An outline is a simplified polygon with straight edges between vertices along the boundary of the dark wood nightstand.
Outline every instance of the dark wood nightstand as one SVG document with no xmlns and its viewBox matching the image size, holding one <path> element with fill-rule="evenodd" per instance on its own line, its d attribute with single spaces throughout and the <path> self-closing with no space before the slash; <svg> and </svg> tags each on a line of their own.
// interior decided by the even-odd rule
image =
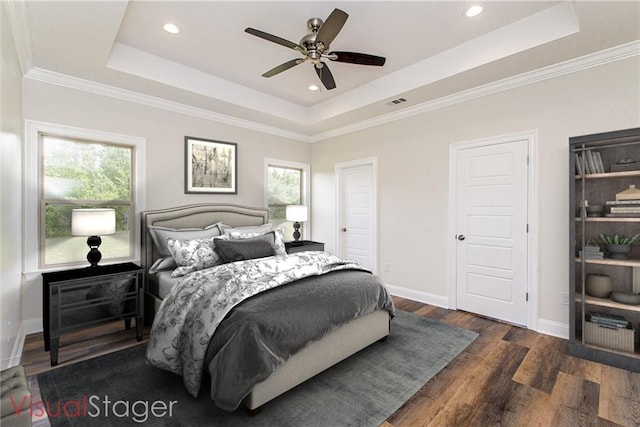
<svg viewBox="0 0 640 427">
<path fill-rule="evenodd" d="M 324 251 L 324 243 L 306 240 L 301 240 L 297 242 L 285 242 L 285 248 L 287 253 L 289 254 L 297 252 L 308 251 Z"/>
<path fill-rule="evenodd" d="M 136 339 L 142 341 L 144 317 L 143 279 L 144 271 L 140 266 L 132 263 L 116 264 L 53 272 L 43 273 L 43 322 L 45 350 L 50 352 L 51 366 L 57 365 L 60 334 L 66 332 L 84 328 L 123 318 L 127 331 L 131 326 L 131 319 L 136 318 Z"/>
</svg>

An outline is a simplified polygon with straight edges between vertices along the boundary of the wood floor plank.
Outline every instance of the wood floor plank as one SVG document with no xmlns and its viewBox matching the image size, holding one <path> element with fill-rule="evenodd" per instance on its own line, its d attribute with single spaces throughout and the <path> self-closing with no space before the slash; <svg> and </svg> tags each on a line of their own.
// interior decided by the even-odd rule
<svg viewBox="0 0 640 427">
<path fill-rule="evenodd" d="M 522 364 L 514 376 L 513 380 L 522 384 L 550 393 L 553 389 L 559 370 L 563 363 L 566 357 L 566 351 L 558 351 L 558 349 L 564 349 L 557 338 L 539 335 Z"/>
<path fill-rule="evenodd" d="M 551 397 L 557 414 L 552 421 L 554 425 L 558 424 L 562 424 L 572 419 L 579 421 L 580 425 L 599 425 L 598 406 L 600 392 L 598 384 L 563 372 L 559 372 Z"/>
<path fill-rule="evenodd" d="M 635 373 L 610 366 L 602 365 L 602 381 L 600 387 L 599 416 L 612 422 L 627 426 L 640 426 L 640 373 Z"/>
<path fill-rule="evenodd" d="M 598 363 L 583 359 L 571 356 L 567 356 L 560 368 L 561 371 L 583 379 L 589 381 L 599 384 L 601 383 L 601 379 L 602 365 Z"/>
<path fill-rule="evenodd" d="M 397 308 L 479 333 L 478 338 L 384 422 L 381 427 L 432 426 L 484 426 L 488 425 L 545 427 L 550 426 L 640 426 L 640 374 L 569 356 L 566 341 L 461 311 L 454 311 L 393 296 Z M 121 321 L 64 336 L 60 354 L 60 366 L 66 365 L 138 344 L 133 329 L 124 332 Z M 32 334 L 26 338 L 22 360 L 32 385 L 37 373 L 52 369 L 49 363 L 49 353 L 44 351 L 42 334 Z M 49 425 L 47 418 L 34 421 L 34 426 L 44 427 Z M 149 329 L 145 328 L 144 338 L 148 339 Z"/>
</svg>

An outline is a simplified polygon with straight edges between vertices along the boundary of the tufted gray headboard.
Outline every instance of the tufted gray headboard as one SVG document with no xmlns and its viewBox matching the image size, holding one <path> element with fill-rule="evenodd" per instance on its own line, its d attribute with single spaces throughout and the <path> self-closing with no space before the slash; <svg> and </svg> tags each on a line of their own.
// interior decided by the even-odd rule
<svg viewBox="0 0 640 427">
<path fill-rule="evenodd" d="M 141 263 L 145 271 L 161 256 L 154 244 L 148 229 L 151 225 L 167 227 L 178 229 L 185 228 L 204 228 L 209 225 L 221 222 L 234 227 L 259 225 L 268 223 L 268 209 L 229 204 L 210 204 L 195 204 L 156 210 L 145 211 L 141 213 Z M 145 290 L 148 290 L 149 275 L 145 273 Z"/>
</svg>

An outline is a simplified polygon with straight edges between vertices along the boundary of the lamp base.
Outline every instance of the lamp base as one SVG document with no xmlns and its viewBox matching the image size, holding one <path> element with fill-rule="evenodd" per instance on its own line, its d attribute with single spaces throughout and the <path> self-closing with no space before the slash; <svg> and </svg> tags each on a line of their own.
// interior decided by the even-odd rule
<svg viewBox="0 0 640 427">
<path fill-rule="evenodd" d="M 87 240 L 87 245 L 91 248 L 87 255 L 87 259 L 92 267 L 97 267 L 99 261 L 101 260 L 102 256 L 98 248 L 102 242 L 100 236 L 90 236 Z"/>
<path fill-rule="evenodd" d="M 300 223 L 296 221 L 293 225 L 294 229 L 293 235 L 294 239 L 294 246 L 300 245 L 299 240 L 301 235 L 299 231 L 301 225 Z"/>
</svg>

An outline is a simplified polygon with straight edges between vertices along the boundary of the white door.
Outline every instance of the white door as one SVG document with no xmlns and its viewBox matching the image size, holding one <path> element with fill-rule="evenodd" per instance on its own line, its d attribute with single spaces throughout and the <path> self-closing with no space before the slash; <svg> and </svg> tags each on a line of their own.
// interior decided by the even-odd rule
<svg viewBox="0 0 640 427">
<path fill-rule="evenodd" d="M 337 223 L 338 227 L 337 242 L 337 256 L 355 261 L 375 272 L 377 268 L 376 233 L 376 164 L 375 159 L 371 159 L 336 165 L 337 192 L 338 198 Z"/>
<path fill-rule="evenodd" d="M 527 293 L 527 256 L 528 168 L 527 164 L 528 144 L 527 139 L 459 150 L 457 158 L 456 185 L 456 290 L 457 308 L 520 325 L 527 325 L 528 312 Z"/>
</svg>

